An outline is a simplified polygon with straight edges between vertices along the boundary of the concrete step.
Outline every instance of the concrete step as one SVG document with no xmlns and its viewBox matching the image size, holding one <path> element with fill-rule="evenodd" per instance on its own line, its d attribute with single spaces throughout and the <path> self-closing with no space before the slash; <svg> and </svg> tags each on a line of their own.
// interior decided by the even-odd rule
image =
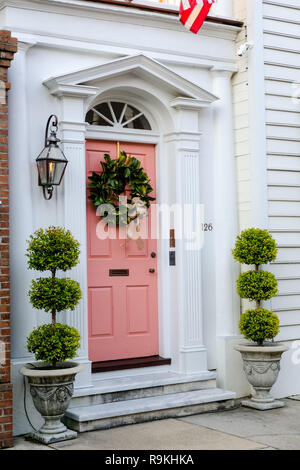
<svg viewBox="0 0 300 470">
<path fill-rule="evenodd" d="M 144 398 L 87 406 L 82 406 L 68 409 L 65 414 L 64 421 L 67 426 L 71 429 L 81 432 L 103 429 L 107 429 L 118 426 L 143 422 L 166 418 L 186 416 L 211 411 L 230 409 L 235 406 L 235 393 L 216 388 L 192 391 L 165 395 L 161 395 Z"/>
<path fill-rule="evenodd" d="M 145 398 L 161 395 L 215 388 L 216 386 L 216 374 L 213 372 L 206 372 L 195 375 L 188 375 L 169 372 L 162 372 L 154 374 L 145 374 L 123 377 L 107 379 L 99 378 L 93 381 L 93 387 L 88 389 L 76 389 L 70 404 L 69 408 L 98 405 L 107 403 Z"/>
</svg>

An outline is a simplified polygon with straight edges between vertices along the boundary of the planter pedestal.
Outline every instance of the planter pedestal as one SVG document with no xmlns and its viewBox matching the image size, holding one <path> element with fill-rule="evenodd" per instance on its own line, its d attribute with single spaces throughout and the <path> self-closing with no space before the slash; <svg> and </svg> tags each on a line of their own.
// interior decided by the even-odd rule
<svg viewBox="0 0 300 470">
<path fill-rule="evenodd" d="M 234 348 L 241 353 L 243 361 L 243 368 L 249 382 L 253 387 L 256 393 L 251 399 L 242 400 L 242 405 L 260 410 L 266 410 L 283 407 L 284 403 L 281 401 L 274 399 L 270 393 L 270 390 L 276 381 L 280 370 L 280 362 L 282 354 L 289 349 L 288 347 L 280 343 L 276 343 L 259 346 L 249 344 L 238 345 Z"/>
<path fill-rule="evenodd" d="M 45 430 L 41 428 L 39 431 L 35 431 L 30 434 L 29 437 L 32 440 L 40 442 L 46 445 L 47 445 L 63 441 L 77 438 L 77 432 L 75 431 L 69 430 L 69 429 L 65 427 L 65 431 L 55 433 L 47 434 L 46 434 Z"/>
<path fill-rule="evenodd" d="M 58 364 L 57 369 L 45 369 L 45 364 L 41 362 L 27 364 L 21 368 L 20 373 L 27 377 L 30 388 L 30 391 L 35 407 L 46 421 L 39 430 L 30 434 L 30 438 L 43 443 L 48 444 L 76 438 L 77 436 L 76 432 L 68 429 L 61 421 L 62 418 L 68 406 L 73 394 L 74 382 L 76 374 L 82 370 L 83 366 L 79 364 L 69 362 Z"/>
</svg>

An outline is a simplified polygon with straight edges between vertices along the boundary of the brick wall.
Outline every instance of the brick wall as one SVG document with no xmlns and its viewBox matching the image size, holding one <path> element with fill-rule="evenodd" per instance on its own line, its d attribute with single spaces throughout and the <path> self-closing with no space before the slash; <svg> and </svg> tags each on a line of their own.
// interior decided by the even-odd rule
<svg viewBox="0 0 300 470">
<path fill-rule="evenodd" d="M 7 77 L 8 70 L 17 50 L 17 40 L 11 37 L 10 31 L 0 31 L 0 200 L 2 203 L 0 206 L 0 449 L 4 447 L 8 447 L 13 445 L 12 432 L 12 386 L 10 382 L 10 289 L 9 266 L 9 212 L 8 149 L 8 112 L 7 97 L 10 87 Z"/>
</svg>

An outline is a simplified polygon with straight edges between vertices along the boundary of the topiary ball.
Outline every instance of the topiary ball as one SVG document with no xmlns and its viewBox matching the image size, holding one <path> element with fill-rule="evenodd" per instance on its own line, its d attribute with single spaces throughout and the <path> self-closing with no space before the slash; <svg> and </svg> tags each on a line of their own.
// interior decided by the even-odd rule
<svg viewBox="0 0 300 470">
<path fill-rule="evenodd" d="M 241 232 L 236 241 L 235 247 L 232 252 L 235 259 L 243 264 L 252 265 L 256 265 L 265 264 L 276 259 L 277 253 L 276 242 L 266 229 L 251 228 Z"/>
<path fill-rule="evenodd" d="M 60 227 L 51 226 L 45 230 L 40 229 L 30 236 L 29 245 L 27 250 L 28 264 L 29 269 L 34 269 L 40 271 L 44 271 L 48 270 L 53 271 L 59 270 L 66 271 L 77 265 L 80 252 L 79 248 L 80 244 L 74 238 L 70 231 Z"/>
<path fill-rule="evenodd" d="M 275 276 L 271 273 L 267 271 L 248 271 L 241 274 L 240 275 L 237 281 L 237 291 L 240 297 L 245 298 L 252 300 L 267 300 L 277 295 L 278 291 L 278 285 Z"/>
<path fill-rule="evenodd" d="M 68 278 L 38 278 L 37 280 L 33 280 L 29 294 L 30 301 L 34 308 L 48 312 L 55 309 L 58 312 L 69 309 L 74 310 L 82 295 L 79 283 L 78 282 Z"/>
<path fill-rule="evenodd" d="M 239 326 L 240 330 L 244 337 L 258 343 L 260 345 L 262 345 L 264 340 L 273 339 L 279 332 L 279 320 L 276 314 L 271 311 L 261 308 L 260 309 L 248 310 L 242 314 L 240 319 Z"/>
<path fill-rule="evenodd" d="M 51 325 L 53 324 L 45 324 L 33 330 L 27 338 L 27 350 L 35 356 L 36 360 L 46 361 L 51 367 L 55 366 L 57 362 L 63 362 L 76 356 L 76 353 L 80 346 L 80 334 L 75 328 L 62 324 Z"/>
</svg>

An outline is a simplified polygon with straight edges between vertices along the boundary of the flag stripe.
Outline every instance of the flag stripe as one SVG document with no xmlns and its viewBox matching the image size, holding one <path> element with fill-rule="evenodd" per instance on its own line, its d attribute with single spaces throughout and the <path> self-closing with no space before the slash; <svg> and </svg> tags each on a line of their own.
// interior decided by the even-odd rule
<svg viewBox="0 0 300 470">
<path fill-rule="evenodd" d="M 213 3 L 217 0 L 181 0 L 180 5 L 179 11 L 180 15 L 180 21 L 187 29 L 196 34 L 199 30 L 207 16 Z"/>
<path fill-rule="evenodd" d="M 197 4 L 191 12 L 185 24 L 185 27 L 188 29 L 190 29 L 197 18 L 201 10 L 201 6 Z"/>
<path fill-rule="evenodd" d="M 207 16 L 211 7 L 211 4 L 205 4 L 200 13 L 194 22 L 190 29 L 191 31 L 192 32 L 196 34 L 199 30 L 203 24 L 203 23 Z"/>
</svg>

